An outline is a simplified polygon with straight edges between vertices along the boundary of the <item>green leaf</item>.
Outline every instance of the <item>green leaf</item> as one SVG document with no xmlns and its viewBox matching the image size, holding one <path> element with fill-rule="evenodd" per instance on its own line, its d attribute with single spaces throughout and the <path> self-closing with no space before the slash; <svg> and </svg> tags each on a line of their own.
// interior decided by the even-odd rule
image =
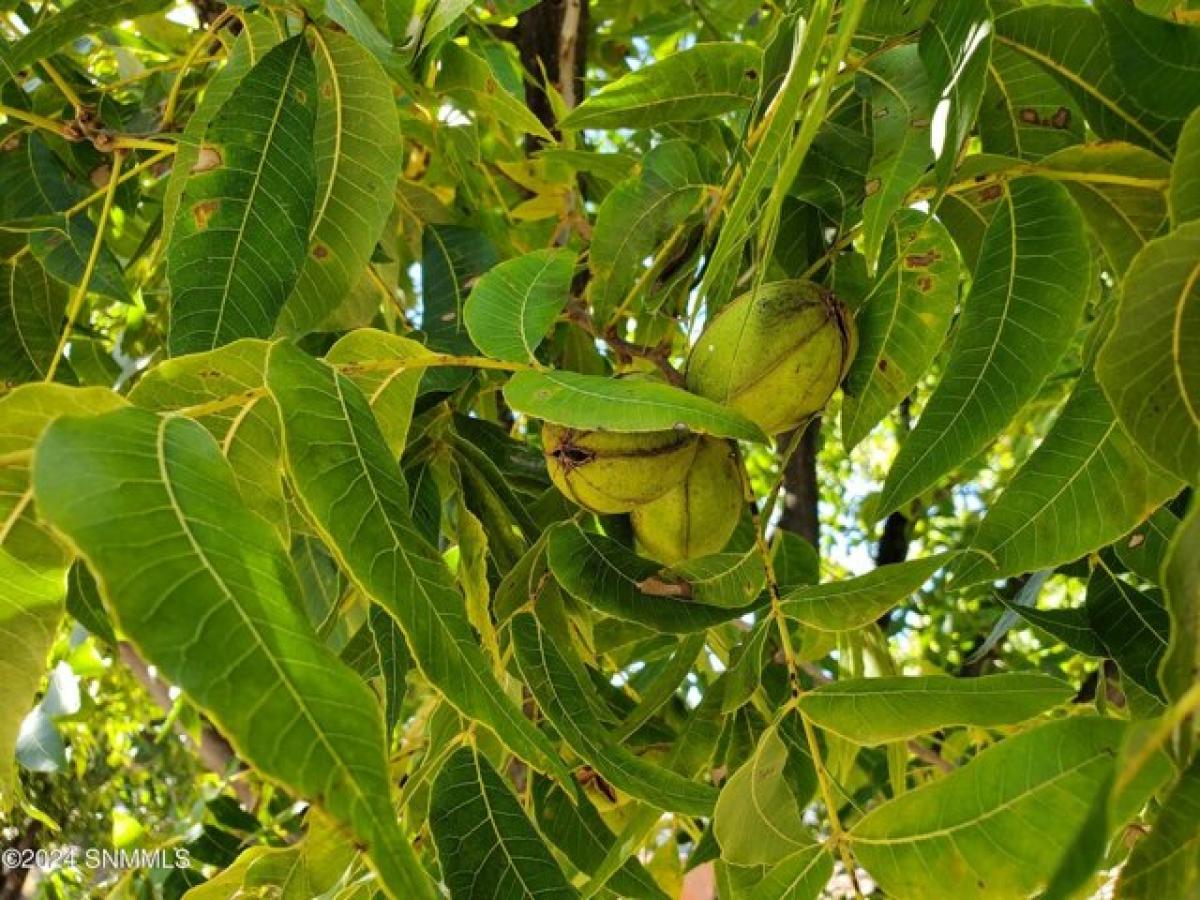
<svg viewBox="0 0 1200 900">
<path fill-rule="evenodd" d="M 269 50 L 237 86 L 206 128 L 197 160 L 191 167 L 175 217 L 167 259 L 167 272 L 172 294 L 168 348 L 173 356 L 211 349 L 242 337 L 268 337 L 297 278 L 306 254 L 316 192 L 313 138 L 317 99 L 313 61 L 303 36 L 298 35 Z"/>
<path fill-rule="evenodd" d="M 1168 644 L 1169 615 L 1157 598 L 1137 590 L 1098 566 L 1093 572 L 1088 582 L 1085 608 L 1090 626 L 1123 673 L 1151 694 L 1162 698 L 1163 691 L 1158 678 L 1158 668 Z"/>
<path fill-rule="evenodd" d="M 676 228 L 697 210 L 708 186 L 716 177 L 711 159 L 687 141 L 672 140 L 656 145 L 642 158 L 640 174 L 619 184 L 605 197 L 598 210 L 588 256 L 588 265 L 592 275 L 587 291 L 597 322 L 608 324 L 622 306 L 627 294 L 645 273 L 645 260 L 660 250 Z"/>
<path fill-rule="evenodd" d="M 1098 0 L 1096 6 L 1108 37 L 1108 43 L 1121 84 L 1129 90 L 1136 102 L 1149 111 L 1168 119 L 1184 119 L 1200 105 L 1200 29 L 1145 13 L 1132 4 L 1110 0 Z"/>
<path fill-rule="evenodd" d="M 1142 247 L 1159 233 L 1166 216 L 1166 200 L 1164 194 L 1170 172 L 1169 165 L 1156 155 L 1135 145 L 1115 141 L 1081 145 L 1059 151 L 1041 160 L 1040 165 L 1062 172 L 1061 181 L 1079 207 L 1090 229 L 1102 246 L 1114 273 L 1123 274 Z"/>
<path fill-rule="evenodd" d="M 33 256 L 49 274 L 62 283 L 74 286 L 80 283 L 97 234 L 96 227 L 84 210 L 67 215 L 85 194 L 47 142 L 36 132 L 24 139 L 14 149 L 0 153 L 0 216 L 4 221 L 0 230 L 25 235 Z M 89 291 L 117 300 L 128 301 L 129 295 L 119 263 L 107 243 L 103 241 L 89 285 Z"/>
<path fill-rule="evenodd" d="M 385 723 L 389 736 L 402 720 L 402 705 L 406 689 L 406 678 L 412 662 L 402 632 L 393 618 L 379 604 L 371 604 L 367 625 L 370 631 L 378 660 L 383 686 Z"/>
<path fill-rule="evenodd" d="M 1170 156 L 1179 123 L 1156 115 L 1135 101 L 1117 73 L 1099 14 L 1087 7 L 1043 6 L 1034 7 L 1013 7 L 996 17 L 996 45 L 1007 47 L 1053 76 L 1069 92 L 1097 135 L 1106 140 L 1123 140 L 1138 144 L 1165 156 Z M 1072 116 L 1068 109 L 1065 115 L 1055 112 L 1049 119 L 1053 127 L 1055 114 L 1061 121 Z"/>
<path fill-rule="evenodd" d="M 240 505 L 234 476 L 213 438 L 197 423 L 130 408 L 87 419 L 67 418 L 54 422 L 38 444 L 33 475 L 39 510 L 77 546 L 98 578 L 105 601 L 122 631 L 150 663 L 186 692 L 231 741 L 238 756 L 324 808 L 366 846 L 385 889 L 395 897 L 432 897 L 434 893 L 392 811 L 381 718 L 369 690 L 324 647 L 293 600 L 300 590 L 275 529 Z"/>
<path fill-rule="evenodd" d="M 1085 124 L 1083 113 L 1067 89 L 1034 59 L 1014 47 L 994 39 L 983 100 L 980 107 L 977 124 L 982 147 L 985 151 L 1028 160 L 1038 160 L 1054 152 L 1084 142 Z"/>
<path fill-rule="evenodd" d="M 66 591 L 66 565 L 33 565 L 16 557 L 0 544 L 0 640 L 4 641 L 6 649 L 0 657 L 0 759 L 0 810 L 10 809 L 13 796 L 13 762 L 22 721 L 31 708 L 45 674 L 47 659 L 63 615 L 63 603 Z"/>
<path fill-rule="evenodd" d="M 873 140 L 873 152 L 867 176 L 862 225 L 865 254 L 869 273 L 875 271 L 888 224 L 934 159 L 930 141 L 932 101 L 926 73 L 918 58 L 918 46 L 906 44 L 885 52 L 862 67 L 856 77 L 856 90 L 869 102 Z"/>
<path fill-rule="evenodd" d="M 888 225 L 881 255 L 879 273 L 856 317 L 860 345 L 843 382 L 844 396 L 841 417 L 842 442 L 849 452 L 909 393 L 926 372 L 943 343 L 958 299 L 959 268 L 954 243 L 943 224 L 916 210 L 901 210 Z"/>
<path fill-rule="evenodd" d="M 1092 627 L 1087 610 L 1083 608 L 1061 608 L 1044 610 L 1022 605 L 1002 596 L 997 596 L 1002 605 L 1017 614 L 1029 624 L 1039 628 L 1077 652 L 1094 657 L 1105 657 L 1108 651 Z"/>
<path fill-rule="evenodd" d="M 1147 460 L 1124 432 L 1093 375 L 1085 372 L 1057 419 L 1036 450 L 989 509 L 971 545 L 977 552 L 966 557 L 956 573 L 956 584 L 968 584 L 982 579 L 995 580 L 1068 562 L 1116 541 L 1178 491 L 1179 482 Z"/>
<path fill-rule="evenodd" d="M 634 70 L 589 97 L 560 121 L 561 127 L 571 129 L 602 128 L 654 128 L 667 123 L 704 121 L 728 112 L 750 106 L 759 88 L 763 72 L 761 51 L 748 43 L 701 43 Z"/>
<path fill-rule="evenodd" d="M 948 900 L 1025 898 L 1049 880 L 1077 831 L 1086 823 L 1096 794 L 1107 787 L 1126 726 L 1117 720 L 1075 717 L 1046 724 L 1000 742 L 948 776 L 876 807 L 849 831 L 849 840 L 856 857 L 889 895 L 904 900 Z M 1035 827 L 1035 823 L 1046 823 L 1048 810 L 1053 812 L 1053 827 Z"/>
<path fill-rule="evenodd" d="M 1171 539 L 1179 525 L 1179 518 L 1168 507 L 1161 507 L 1120 541 L 1114 542 L 1113 549 L 1117 557 L 1126 568 L 1148 583 L 1159 583 L 1163 563 L 1167 554 Z"/>
<path fill-rule="evenodd" d="M 785 18 L 778 40 L 791 45 L 790 61 L 782 82 L 773 96 L 767 93 L 769 81 L 763 80 L 764 97 L 771 97 L 760 126 L 761 132 L 740 184 L 729 207 L 708 260 L 698 292 L 705 300 L 707 312 L 710 316 L 729 300 L 739 276 L 747 241 L 755 226 L 754 215 L 761 207 L 763 193 L 769 190 L 793 144 L 795 124 L 802 116 L 809 87 L 832 15 L 833 7 L 830 2 L 813 5 L 812 14 L 807 20 Z M 794 29 L 789 43 L 787 29 Z"/>
<path fill-rule="evenodd" d="M 500 82 L 486 60 L 456 43 L 447 43 L 441 51 L 440 66 L 436 88 L 472 110 L 476 110 L 494 118 L 497 122 L 551 142 L 555 139 L 532 111 Z"/>
<path fill-rule="evenodd" d="M 765 443 L 766 438 L 758 427 L 742 416 L 716 403 L 665 383 L 644 380 L 622 379 L 583 375 L 566 371 L 522 371 L 514 374 L 504 389 L 504 395 L 511 406 L 532 416 L 569 427 L 624 432 L 642 432 L 683 428 L 708 435 Z"/>
<path fill-rule="evenodd" d="M 28 455 L 48 424 L 60 416 L 91 416 L 125 406 L 125 400 L 110 390 L 99 388 L 73 388 L 55 383 L 34 383 L 20 386 L 0 398 L 0 457 L 8 458 L 0 468 L 0 543 L 17 563 L 29 566 L 36 572 L 46 572 L 67 566 L 71 559 L 50 527 L 35 513 Z"/>
<path fill-rule="evenodd" d="M 788 753 L 787 745 L 779 734 L 775 725 L 764 732 L 751 756 L 729 779 L 722 789 L 714 814 L 713 827 L 721 849 L 722 860 L 735 866 L 774 865 L 814 844 L 814 839 L 802 818 L 802 811 L 785 775 Z"/>
<path fill-rule="evenodd" d="M 226 63 L 210 80 L 179 137 L 163 196 L 163 243 L 170 247 L 173 229 L 182 195 L 198 158 L 205 131 L 246 75 L 263 56 L 285 37 L 276 21 L 266 16 L 249 13 L 242 17 L 243 29 L 228 50 Z M 225 40 L 228 32 L 222 29 L 217 36 Z"/>
<path fill-rule="evenodd" d="M 183 900 L 228 900 L 233 897 L 253 896 L 261 892 L 281 900 L 310 900 L 335 889 L 353 865 L 356 857 L 354 846 L 335 824 L 314 807 L 306 816 L 307 833 L 295 845 L 279 847 L 254 846 L 241 853 L 234 862 L 209 880 L 187 892 Z"/>
<path fill-rule="evenodd" d="M 281 526 L 281 534 L 287 534 L 287 511 L 281 474 L 278 416 L 263 389 L 268 344 L 256 339 L 242 339 L 212 351 L 165 360 L 148 371 L 128 395 L 135 405 L 161 413 L 184 410 L 212 434 L 233 468 L 241 496 L 246 505 Z"/>
<path fill-rule="evenodd" d="M 464 322 L 473 342 L 484 354 L 500 360 L 536 363 L 535 351 L 568 301 L 575 264 L 575 254 L 561 249 L 543 249 L 500 263 L 482 276 L 471 291 L 464 308 Z"/>
<path fill-rule="evenodd" d="M 818 687 L 799 698 L 797 705 L 812 722 L 857 744 L 876 745 L 907 738 L 955 725 L 998 727 L 1018 724 L 1070 700 L 1075 695 L 1075 687 L 1049 675 L 1031 672 L 1014 672 L 970 678 L 956 678 L 939 676 L 859 678 L 842 680 Z"/>
<path fill-rule="evenodd" d="M 1152 460 L 1187 482 L 1194 481 L 1200 472 L 1200 264 L 1200 222 L 1191 222 L 1148 244 L 1135 259 L 1124 277 L 1116 320 L 1097 360 L 1097 376 L 1123 427 Z"/>
<path fill-rule="evenodd" d="M 61 283 L 49 277 L 44 268 L 28 253 L 0 263 L 0 381 L 12 383 L 43 379 L 56 350 L 67 302 L 67 292 Z"/>
<path fill-rule="evenodd" d="M 338 366 L 366 397 L 381 428 L 393 457 L 398 459 L 405 448 L 416 396 L 424 371 L 421 367 L 405 367 L 403 361 L 429 353 L 424 346 L 411 339 L 374 329 L 358 329 L 342 336 L 325 355 L 327 361 Z M 395 359 L 396 365 L 392 368 L 353 364 L 360 363 L 375 363 Z"/>
<path fill-rule="evenodd" d="M 992 37 L 991 17 L 986 0 L 969 0 L 937 7 L 928 24 L 922 30 L 919 42 L 920 57 L 932 92 L 932 110 L 931 135 L 939 190 L 943 190 L 949 182 L 962 147 L 971 132 L 982 98 L 991 53 Z"/>
<path fill-rule="evenodd" d="M 617 838 L 587 799 L 574 799 L 546 778 L 535 777 L 531 786 L 538 827 L 546 836 L 582 873 L 593 874 L 599 867 Z M 621 896 L 641 900 L 666 900 L 666 895 L 635 856 L 630 856 L 608 881 L 608 885 Z"/>
<path fill-rule="evenodd" d="M 468 624 L 464 603 L 442 558 L 417 531 L 408 512 L 408 492 L 396 463 L 362 393 L 344 376 L 286 343 L 276 343 L 268 356 L 267 386 L 281 414 L 287 470 L 299 504 L 358 588 L 391 614 L 402 629 L 415 662 L 424 676 L 459 712 L 490 727 L 516 753 L 541 770 L 562 775 L 565 769 L 547 739 L 524 717 L 491 674 L 491 668 Z"/>
<path fill-rule="evenodd" d="M 302 334 L 319 326 L 362 277 L 394 202 L 394 188 L 402 166 L 401 137 L 390 81 L 378 62 L 353 39 L 330 28 L 313 28 L 313 56 L 316 67 L 315 169 L 316 187 L 313 217 L 305 257 L 295 284 L 280 313 L 276 332 L 288 335 Z"/>
<path fill-rule="evenodd" d="M 517 663 L 523 679 L 543 713 L 572 750 L 613 786 L 657 808 L 692 815 L 710 815 L 716 799 L 716 791 L 709 786 L 691 781 L 667 769 L 650 763 L 635 755 L 614 739 L 610 726 L 600 718 L 593 687 L 582 664 L 572 649 L 565 621 L 550 634 L 532 613 L 522 612 L 512 617 L 511 628 Z M 538 615 L 547 614 L 543 606 Z"/>
<path fill-rule="evenodd" d="M 1176 227 L 1200 218 L 1200 109 L 1196 109 L 1185 122 L 1180 136 L 1175 159 L 1171 172 L 1171 179 L 1168 197 L 1172 223 Z"/>
<path fill-rule="evenodd" d="M 884 613 L 913 594 L 956 554 L 943 553 L 924 558 L 878 567 L 864 575 L 839 581 L 810 586 L 802 586 L 785 593 L 781 603 L 782 614 L 812 627 L 828 631 L 854 630 L 875 621 Z"/>
<path fill-rule="evenodd" d="M 1170 622 L 1170 640 L 1158 674 L 1166 696 L 1176 702 L 1200 679 L 1200 504 L 1193 498 L 1191 511 L 1176 531 L 1163 566 L 1162 579 Z"/>
<path fill-rule="evenodd" d="M 723 552 L 679 562 L 666 570 L 666 581 L 683 580 L 689 587 L 690 602 L 738 611 L 756 600 L 765 585 L 765 573 L 760 555 L 755 547 L 743 552 Z"/>
<path fill-rule="evenodd" d="M 117 639 L 107 612 L 104 608 L 94 576 L 82 561 L 76 560 L 68 576 L 68 589 L 66 599 L 66 608 L 68 613 L 95 637 L 113 647 L 117 647 Z"/>
<path fill-rule="evenodd" d="M 1088 292 L 1091 264 L 1081 216 L 1063 187 L 1037 177 L 1013 180 L 987 230 L 973 282 L 941 380 L 893 464 L 878 501 L 877 515 L 883 517 L 937 484 L 940 478 L 985 448 L 1035 394 L 1056 367 L 1074 335 Z"/>
<path fill-rule="evenodd" d="M 1165 799 L 1148 836 L 1142 837 L 1135 845 L 1118 877 L 1116 896 L 1125 900 L 1158 900 L 1193 896 L 1200 887 L 1200 758 L 1196 758 L 1184 771 Z"/>
<path fill-rule="evenodd" d="M 752 611 L 761 604 L 756 600 L 740 607 L 710 606 L 666 594 L 662 590 L 652 593 L 642 587 L 650 579 L 658 579 L 663 570 L 661 565 L 637 556 L 633 551 L 609 537 L 584 530 L 573 520 L 548 528 L 547 560 L 554 577 L 568 593 L 606 615 L 668 633 L 684 634 L 703 630 Z"/>
<path fill-rule="evenodd" d="M 454 353 L 470 353 L 474 351 L 463 321 L 463 310 L 471 283 L 499 261 L 498 252 L 490 240 L 480 231 L 459 225 L 429 225 L 422 231 L 422 329 L 429 337 L 429 348 Z"/>
<path fill-rule="evenodd" d="M 462 746 L 445 761 L 433 785 L 430 824 L 447 888 L 453 900 L 475 900 L 479 898 L 575 898 L 580 895 L 571 887 L 510 788 L 476 749 Z"/>
<path fill-rule="evenodd" d="M 815 900 L 829 883 L 834 871 L 833 859 L 825 845 L 813 844 L 786 857 L 773 867 L 764 878 L 752 887 L 746 894 L 746 900 Z"/>
<path fill-rule="evenodd" d="M 46 58 L 80 36 L 95 32 L 125 20 L 133 19 L 156 12 L 167 5 L 166 0 L 80 0 L 58 12 L 46 15 L 40 23 L 17 41 L 6 48 L 0 61 L 0 88 L 16 77 L 18 72 L 33 63 Z"/>
</svg>

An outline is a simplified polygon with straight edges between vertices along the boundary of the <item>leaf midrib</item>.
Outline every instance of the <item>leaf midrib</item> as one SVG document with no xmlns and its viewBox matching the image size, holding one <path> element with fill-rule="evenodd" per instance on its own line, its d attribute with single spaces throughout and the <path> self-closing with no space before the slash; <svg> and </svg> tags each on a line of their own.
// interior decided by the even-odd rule
<svg viewBox="0 0 1200 900">
<path fill-rule="evenodd" d="M 255 172 L 252 189 L 243 206 L 242 219 L 237 231 L 233 252 L 227 268 L 227 272 L 209 349 L 216 349 L 221 343 L 221 330 L 225 311 L 228 306 L 233 277 L 245 242 L 245 232 L 256 197 L 261 187 L 263 169 L 271 149 L 281 117 L 281 113 L 303 44 L 298 40 L 293 55 L 288 64 L 287 73 L 280 86 L 278 97 Z"/>
<path fill-rule="evenodd" d="M 278 663 L 253 621 L 244 611 L 233 592 L 212 564 L 193 533 L 188 519 L 178 501 L 167 465 L 166 434 L 171 418 L 161 417 L 156 427 L 156 462 L 171 510 L 197 558 L 224 595 L 226 600 L 247 628 L 255 643 L 296 705 L 329 756 L 339 767 L 349 788 L 369 816 L 378 836 L 385 834 L 387 829 L 379 829 L 380 822 L 374 805 L 363 792 L 351 769 L 338 751 L 332 746 L 293 683 Z"/>
</svg>

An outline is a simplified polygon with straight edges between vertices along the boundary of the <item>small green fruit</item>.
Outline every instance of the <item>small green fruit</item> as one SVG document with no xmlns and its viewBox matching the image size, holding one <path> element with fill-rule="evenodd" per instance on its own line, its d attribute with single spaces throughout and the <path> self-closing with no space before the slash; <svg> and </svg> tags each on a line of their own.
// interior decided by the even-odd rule
<svg viewBox="0 0 1200 900">
<path fill-rule="evenodd" d="M 823 408 L 842 379 L 858 345 L 852 319 L 842 303 L 831 294 L 808 281 L 787 281 L 763 285 L 733 301 L 710 322 L 689 355 L 686 380 L 688 390 L 728 406 L 756 422 L 768 435 L 794 429 Z"/>
<path fill-rule="evenodd" d="M 542 430 L 542 442 L 550 477 L 558 489 L 567 497 L 586 509 L 603 514 L 623 513 L 656 499 L 683 480 L 694 457 L 697 443 L 696 436 L 688 431 L 667 430 L 641 433 L 625 433 L 578 430 L 545 423 Z"/>
<path fill-rule="evenodd" d="M 728 441 L 702 437 L 694 460 L 683 482 L 657 499 L 631 511 L 631 522 L 640 549 L 648 556 L 668 566 L 690 559 L 720 552 L 736 528 L 744 501 L 741 481 L 733 449 Z"/>
</svg>

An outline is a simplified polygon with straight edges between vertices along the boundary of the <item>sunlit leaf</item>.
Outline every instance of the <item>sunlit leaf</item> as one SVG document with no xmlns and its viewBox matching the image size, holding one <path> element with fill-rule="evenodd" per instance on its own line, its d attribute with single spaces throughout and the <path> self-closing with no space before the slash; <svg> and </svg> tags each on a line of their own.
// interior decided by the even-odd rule
<svg viewBox="0 0 1200 900">
<path fill-rule="evenodd" d="M 798 699 L 798 708 L 815 723 L 856 743 L 872 745 L 911 737 L 953 725 L 996 727 L 1018 724 L 1066 702 L 1075 694 L 1075 688 L 1063 681 L 1041 673 L 1013 672 L 972 678 L 930 677 L 893 677 L 846 679 L 818 687 Z"/>
<path fill-rule="evenodd" d="M 396 896 L 432 897 L 433 891 L 392 811 L 381 720 L 368 689 L 322 645 L 293 601 L 299 589 L 275 529 L 242 506 L 231 470 L 213 438 L 197 423 L 130 408 L 91 418 L 57 419 L 40 441 L 33 471 L 38 507 L 79 548 L 98 577 L 105 600 L 127 638 L 215 722 L 245 760 L 323 806 L 338 821 L 348 827 L 367 848 L 384 885 Z M 248 703 L 244 684 L 257 685 L 256 696 Z M 131 548 L 154 548 L 131 557 Z"/>
<path fill-rule="evenodd" d="M 1094 796 L 1108 785 L 1126 725 L 1113 719 L 1075 718 L 1052 722 L 1003 741 L 948 776 L 876 807 L 850 830 L 849 838 L 856 857 L 891 896 L 916 900 L 1026 897 L 1047 882 L 1078 829 L 1086 822 Z M 1046 822 L 1046 811 L 1053 810 L 1054 827 L 1031 827 L 1032 822 Z"/>
<path fill-rule="evenodd" d="M 987 230 L 981 254 L 942 378 L 893 464 L 879 499 L 878 515 L 889 513 L 936 484 L 940 478 L 982 450 L 1034 395 L 1055 368 L 1066 349 L 1082 314 L 1090 272 L 1089 257 L 1081 216 L 1062 187 L 1035 177 L 1012 182 Z"/>
<path fill-rule="evenodd" d="M 472 290 L 464 309 L 464 321 L 473 342 L 483 353 L 497 359 L 519 362 L 536 362 L 535 351 L 569 299 L 575 260 L 573 254 L 560 250 L 538 250 L 495 266 L 480 278 Z"/>
<path fill-rule="evenodd" d="M 268 363 L 267 385 L 281 415 L 287 471 L 303 509 L 356 585 L 391 614 L 403 630 L 415 662 L 424 676 L 460 711 L 495 730 L 517 752 L 543 770 L 560 774 L 564 768 L 545 737 L 523 716 L 496 680 L 467 620 L 464 601 L 441 557 L 416 530 L 409 513 L 407 488 L 365 397 L 346 377 L 287 344 L 273 344 Z"/>
<path fill-rule="evenodd" d="M 711 435 L 765 443 L 765 437 L 757 426 L 739 414 L 714 402 L 665 383 L 646 380 L 618 379 L 584 375 L 565 371 L 522 371 L 515 374 L 504 388 L 505 397 L 516 410 L 568 427 L 625 432 L 641 432 L 684 428 Z"/>
<path fill-rule="evenodd" d="M 815 840 L 803 821 L 801 807 L 788 782 L 785 772 L 789 749 L 774 726 L 764 732 L 751 756 L 729 779 L 723 788 L 715 810 L 713 827 L 722 851 L 722 859 L 734 865 L 774 865 L 812 845 Z"/>
<path fill-rule="evenodd" d="M 704 120 L 750 104 L 758 90 L 762 75 L 761 53 L 757 48 L 741 43 L 705 43 L 670 55 L 650 65 L 636 69 L 588 98 L 561 121 L 562 127 L 575 129 L 612 127 L 631 128 L 655 127 L 670 122 Z"/>
<path fill-rule="evenodd" d="M 316 82 L 315 156 L 316 192 L 307 250 L 295 284 L 280 313 L 277 329 L 281 334 L 301 334 L 319 325 L 361 278 L 394 203 L 393 191 L 403 158 L 394 149 L 402 140 L 391 89 L 381 65 L 355 41 L 334 29 L 312 29 Z"/>
<path fill-rule="evenodd" d="M 1131 437 L 1152 460 L 1184 480 L 1193 481 L 1200 470 L 1200 222 L 1191 222 L 1148 244 L 1135 259 L 1124 279 L 1116 320 L 1097 361 L 1097 375 L 1119 419 Z"/>
<path fill-rule="evenodd" d="M 781 604 L 781 611 L 787 616 L 812 627 L 830 631 L 850 630 L 868 624 L 911 595 L 924 584 L 954 556 L 947 553 L 876 568 L 865 575 L 818 585 L 798 587 L 786 593 Z"/>
<path fill-rule="evenodd" d="M 956 574 L 962 585 L 984 578 L 994 580 L 1068 562 L 1118 539 L 1179 490 L 1179 482 L 1145 458 L 1121 427 L 1093 375 L 1085 374 L 1044 439 L 989 510 L 975 536 L 970 553 Z"/>
</svg>

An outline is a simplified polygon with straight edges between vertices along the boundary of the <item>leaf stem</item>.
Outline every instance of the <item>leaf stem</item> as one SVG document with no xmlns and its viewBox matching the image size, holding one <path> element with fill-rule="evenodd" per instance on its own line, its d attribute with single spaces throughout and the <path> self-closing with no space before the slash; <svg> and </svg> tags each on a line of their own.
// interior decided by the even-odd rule
<svg viewBox="0 0 1200 900">
<path fill-rule="evenodd" d="M 124 182 L 159 163 L 172 154 L 164 151 L 148 158 L 120 174 L 119 181 Z M 70 217 L 81 212 L 97 200 L 106 196 L 108 192 L 108 184 L 103 188 L 97 190 L 65 211 L 63 215 Z"/>
<path fill-rule="evenodd" d="M 119 150 L 114 153 L 114 159 L 95 236 L 80 283 L 71 301 L 57 348 L 48 368 L 45 382 L 52 382 L 87 293 L 103 243 L 103 235 L 112 209 L 124 154 Z"/>
<path fill-rule="evenodd" d="M 87 107 L 75 91 L 55 69 L 48 60 L 42 59 L 40 65 L 57 88 L 74 110 L 77 115 Z"/>
<path fill-rule="evenodd" d="M 165 131 L 173 125 L 182 86 L 188 71 L 197 56 L 210 41 L 215 40 L 215 33 L 226 21 L 237 14 L 235 7 L 229 6 L 218 15 L 200 37 L 190 47 L 181 64 L 179 73 L 172 85 L 165 102 L 160 128 Z"/>
<path fill-rule="evenodd" d="M 64 127 L 66 123 L 2 104 L 0 104 L 0 115 L 23 122 L 54 133 L 61 137 L 65 137 Z"/>
</svg>

